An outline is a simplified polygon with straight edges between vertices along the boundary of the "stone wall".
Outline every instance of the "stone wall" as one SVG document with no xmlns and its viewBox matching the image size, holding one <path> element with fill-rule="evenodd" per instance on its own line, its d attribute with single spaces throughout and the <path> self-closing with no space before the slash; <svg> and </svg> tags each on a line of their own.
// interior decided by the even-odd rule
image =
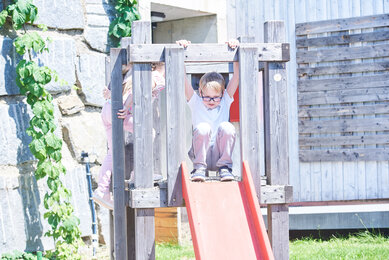
<svg viewBox="0 0 389 260">
<path fill-rule="evenodd" d="M 112 1 L 104 0 L 33 0 L 38 9 L 39 17 L 37 24 L 42 23 L 48 26 L 49 30 L 41 35 L 50 37 L 52 41 L 49 46 L 50 52 L 33 58 L 41 64 L 56 70 L 61 78 L 67 81 L 69 85 L 51 84 L 46 87 L 53 94 L 57 126 L 56 135 L 63 137 L 63 162 L 68 171 L 63 181 L 72 192 L 74 209 L 81 222 L 82 236 L 91 236 L 91 213 L 89 205 L 85 166 L 80 159 L 81 151 L 89 152 L 92 163 L 91 170 L 96 180 L 101 164 L 106 152 L 106 139 L 100 116 L 101 107 L 103 104 L 102 91 L 105 81 L 105 58 L 109 49 L 108 27 L 114 13 Z M 43 198 L 46 189 L 45 180 L 36 181 L 33 173 L 36 162 L 29 150 L 28 145 L 31 139 L 25 132 L 32 115 L 24 97 L 19 94 L 19 90 L 15 83 L 15 68 L 19 58 L 12 45 L 16 33 L 10 28 L 2 28 L 0 32 L 0 194 L 0 253 L 11 251 L 15 249 L 31 251 L 53 248 L 52 240 L 44 236 L 49 226 L 43 218 L 44 211 Z M 109 242 L 108 217 L 107 211 L 98 208 L 99 222 L 100 242 Z M 78 86 L 77 91 L 72 85 Z"/>
</svg>

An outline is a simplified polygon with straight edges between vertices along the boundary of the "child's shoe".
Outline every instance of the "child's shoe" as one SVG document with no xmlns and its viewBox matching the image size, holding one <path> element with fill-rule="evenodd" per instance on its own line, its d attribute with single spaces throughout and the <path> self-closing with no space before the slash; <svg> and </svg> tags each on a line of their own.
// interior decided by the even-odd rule
<svg viewBox="0 0 389 260">
<path fill-rule="evenodd" d="M 223 166 L 219 168 L 218 173 L 220 177 L 220 180 L 223 182 L 227 181 L 231 181 L 235 179 L 233 175 L 232 174 L 232 169 L 227 166 Z"/>
<path fill-rule="evenodd" d="M 194 169 L 191 174 L 191 181 L 202 182 L 206 181 L 205 180 L 205 169 L 201 168 L 197 169 Z"/>
<path fill-rule="evenodd" d="M 95 202 L 102 206 L 111 210 L 113 210 L 114 206 L 113 205 L 113 201 L 112 199 L 109 191 L 105 193 L 102 192 L 98 189 L 97 188 L 93 194 L 93 197 L 92 197 Z"/>
</svg>

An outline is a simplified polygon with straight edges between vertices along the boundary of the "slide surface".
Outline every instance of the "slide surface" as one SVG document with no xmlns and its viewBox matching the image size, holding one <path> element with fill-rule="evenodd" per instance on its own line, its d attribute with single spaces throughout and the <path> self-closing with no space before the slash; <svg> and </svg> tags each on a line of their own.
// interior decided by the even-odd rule
<svg viewBox="0 0 389 260">
<path fill-rule="evenodd" d="M 262 259 L 274 259 L 266 229 L 260 209 L 253 182 L 248 165 L 245 161 L 243 167 L 242 182 L 191 182 L 189 178 L 189 173 L 185 164 L 182 164 L 183 193 L 186 204 L 196 259 L 208 260 L 229 259 L 239 260 Z"/>
</svg>

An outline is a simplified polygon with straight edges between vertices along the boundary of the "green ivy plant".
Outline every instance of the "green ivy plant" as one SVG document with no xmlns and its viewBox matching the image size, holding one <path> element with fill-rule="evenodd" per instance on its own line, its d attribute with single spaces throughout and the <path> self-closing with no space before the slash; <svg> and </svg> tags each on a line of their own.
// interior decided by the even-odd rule
<svg viewBox="0 0 389 260">
<path fill-rule="evenodd" d="M 131 26 L 132 22 L 140 19 L 140 14 L 136 8 L 137 0 L 115 0 L 115 8 L 117 12 L 115 19 L 111 23 L 109 27 L 109 35 L 114 39 L 117 44 L 122 37 L 131 37 Z"/>
<path fill-rule="evenodd" d="M 78 251 L 81 241 L 81 233 L 79 227 L 79 220 L 74 214 L 74 209 L 70 202 L 71 197 L 71 193 L 62 183 L 60 177 L 66 173 L 66 169 L 61 162 L 62 154 L 61 155 L 62 140 L 54 134 L 56 127 L 54 120 L 54 112 L 53 99 L 51 95 L 44 87 L 53 80 L 57 82 L 59 81 L 57 73 L 46 66 L 39 66 L 32 58 L 33 53 L 39 54 L 43 52 L 48 51 L 47 44 L 48 39 L 44 39 L 36 32 L 28 32 L 25 28 L 25 24 L 33 24 L 38 14 L 38 10 L 31 0 L 18 0 L 0 12 L 0 28 L 9 20 L 15 30 L 23 29 L 20 36 L 14 40 L 15 51 L 24 58 L 18 64 L 16 68 L 16 82 L 22 95 L 25 95 L 34 115 L 30 121 L 29 126 L 26 131 L 28 135 L 33 138 L 29 146 L 32 153 L 38 161 L 35 176 L 37 180 L 47 178 L 48 191 L 45 195 L 44 200 L 44 206 L 47 211 L 43 215 L 50 225 L 50 229 L 45 235 L 54 238 L 55 249 L 51 251 L 46 252 L 46 257 L 53 259 L 81 259 Z M 47 28 L 43 25 L 38 26 L 45 31 Z M 24 56 L 28 56 L 25 60 Z"/>
</svg>

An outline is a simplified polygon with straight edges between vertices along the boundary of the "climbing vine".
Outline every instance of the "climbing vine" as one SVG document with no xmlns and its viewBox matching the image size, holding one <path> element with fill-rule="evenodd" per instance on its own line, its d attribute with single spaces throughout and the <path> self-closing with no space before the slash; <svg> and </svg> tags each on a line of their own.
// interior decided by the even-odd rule
<svg viewBox="0 0 389 260">
<path fill-rule="evenodd" d="M 16 52 L 23 57 L 18 64 L 16 68 L 16 82 L 22 95 L 25 95 L 34 115 L 30 121 L 29 126 L 26 131 L 28 135 L 33 138 L 29 146 L 32 153 L 38 161 L 35 173 L 36 180 L 47 178 L 48 191 L 45 195 L 44 200 L 44 206 L 47 211 L 44 213 L 44 217 L 48 222 L 50 226 L 49 230 L 45 235 L 54 238 L 55 250 L 46 252 L 46 257 L 56 259 L 80 259 L 78 251 L 81 241 L 81 233 L 79 229 L 79 220 L 74 214 L 74 209 L 70 202 L 71 197 L 71 193 L 63 184 L 60 179 L 60 176 L 65 174 L 66 170 L 61 161 L 62 156 L 61 151 L 63 141 L 54 134 L 56 127 L 54 120 L 54 112 L 53 99 L 51 95 L 44 87 L 53 80 L 57 82 L 59 81 L 57 73 L 46 66 L 39 66 L 32 58 L 34 54 L 38 54 L 48 51 L 47 46 L 48 39 L 44 39 L 36 32 L 27 32 L 25 24 L 33 24 L 38 14 L 38 10 L 31 0 L 18 0 L 7 6 L 4 10 L 0 12 L 0 28 L 9 20 L 15 30 L 22 29 L 19 36 L 14 40 L 14 44 Z M 43 24 L 39 26 L 43 31 L 47 30 Z"/>
<path fill-rule="evenodd" d="M 117 12 L 115 19 L 111 23 L 109 29 L 109 35 L 114 38 L 115 42 L 118 43 L 122 37 L 127 37 L 131 36 L 131 26 L 132 22 L 140 19 L 140 14 L 136 8 L 137 0 L 115 0 L 115 8 Z"/>
</svg>

